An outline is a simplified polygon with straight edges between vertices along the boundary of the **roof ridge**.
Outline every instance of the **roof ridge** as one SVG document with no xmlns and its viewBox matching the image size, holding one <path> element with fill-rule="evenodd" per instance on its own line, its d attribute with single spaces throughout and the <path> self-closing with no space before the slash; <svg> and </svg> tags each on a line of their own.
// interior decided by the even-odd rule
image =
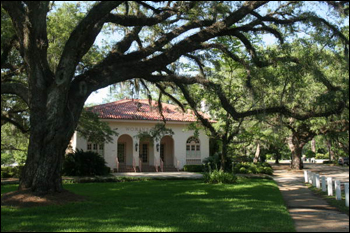
<svg viewBox="0 0 350 233">
<path fill-rule="evenodd" d="M 91 111 L 99 114 L 100 118 L 107 119 L 114 119 L 143 120 L 149 120 L 162 121 L 163 119 L 162 115 L 165 117 L 166 121 L 192 122 L 196 122 L 197 119 L 194 113 L 187 111 L 183 112 L 179 106 L 174 104 L 166 103 L 162 103 L 163 107 L 162 114 L 158 111 L 152 111 L 158 106 L 158 102 L 152 99 L 151 106 L 149 103 L 149 99 L 123 99 L 112 102 L 93 106 L 88 108 Z M 140 105 L 136 104 L 140 102 Z"/>
</svg>

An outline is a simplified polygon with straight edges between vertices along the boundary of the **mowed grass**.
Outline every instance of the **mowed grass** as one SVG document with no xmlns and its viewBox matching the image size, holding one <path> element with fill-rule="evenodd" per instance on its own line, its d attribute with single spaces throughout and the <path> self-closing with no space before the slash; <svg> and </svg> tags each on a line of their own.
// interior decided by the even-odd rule
<svg viewBox="0 0 350 233">
<path fill-rule="evenodd" d="M 66 231 L 73 232 L 290 232 L 295 231 L 293 222 L 285 206 L 281 195 L 276 184 L 272 180 L 252 179 L 241 179 L 236 185 L 209 185 L 199 181 L 143 181 L 123 183 L 106 183 L 72 184 L 65 185 L 65 188 L 73 192 L 87 197 L 87 201 L 79 203 L 73 203 L 61 206 L 55 206 L 17 209 L 1 206 L 1 231 L 35 231 L 62 232 Z M 15 190 L 16 186 L 1 186 L 1 192 L 3 193 Z"/>
</svg>

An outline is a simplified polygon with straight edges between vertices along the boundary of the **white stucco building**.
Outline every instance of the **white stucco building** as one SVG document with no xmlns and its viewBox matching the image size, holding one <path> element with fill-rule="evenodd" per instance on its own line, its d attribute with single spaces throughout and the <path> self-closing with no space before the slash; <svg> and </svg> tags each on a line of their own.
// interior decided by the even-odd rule
<svg viewBox="0 0 350 233">
<path fill-rule="evenodd" d="M 99 105 L 89 108 L 89 110 L 98 114 L 102 121 L 107 121 L 111 128 L 116 130 L 119 135 L 114 137 L 113 142 L 102 145 L 98 145 L 88 142 L 76 133 L 73 135 L 72 145 L 73 149 L 79 149 L 95 151 L 101 154 L 105 159 L 109 167 L 115 171 L 121 172 L 132 171 L 152 172 L 159 171 L 175 171 L 178 169 L 182 169 L 184 165 L 202 164 L 203 159 L 209 157 L 209 140 L 204 131 L 200 131 L 198 138 L 194 137 L 194 130 L 188 130 L 188 124 L 197 121 L 196 117 L 189 111 L 185 113 L 177 106 L 167 104 L 163 104 L 163 115 L 166 120 L 166 128 L 172 129 L 175 135 L 166 135 L 159 141 L 144 140 L 140 141 L 136 136 L 139 132 L 148 131 L 158 123 L 163 123 L 163 119 L 157 107 L 157 103 L 154 100 L 151 107 L 148 100 L 131 100 L 127 99 L 106 104 Z"/>
</svg>

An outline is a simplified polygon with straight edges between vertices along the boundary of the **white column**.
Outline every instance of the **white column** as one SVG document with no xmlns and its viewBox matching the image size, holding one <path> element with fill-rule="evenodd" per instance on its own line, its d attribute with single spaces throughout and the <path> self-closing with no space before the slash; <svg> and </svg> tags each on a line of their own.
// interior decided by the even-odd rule
<svg viewBox="0 0 350 233">
<path fill-rule="evenodd" d="M 333 196 L 333 182 L 331 177 L 328 177 L 327 180 L 328 192 L 328 196 Z"/>
<path fill-rule="evenodd" d="M 344 184 L 345 188 L 345 198 L 346 206 L 349 207 L 349 183 L 346 183 Z"/>
<path fill-rule="evenodd" d="M 304 175 L 305 183 L 308 183 L 308 171 L 306 170 L 304 170 Z"/>
<path fill-rule="evenodd" d="M 139 156 L 140 146 L 141 148 L 140 144 L 140 140 L 138 138 L 134 138 L 136 139 L 133 139 L 133 149 L 132 147 L 133 153 L 133 157 L 135 161 L 135 165 L 138 166 L 139 166 Z M 136 143 L 137 145 L 137 151 L 136 148 Z"/>
<path fill-rule="evenodd" d="M 314 174 L 310 171 L 309 170 L 308 179 L 308 183 L 311 184 L 312 184 L 312 174 Z"/>
<path fill-rule="evenodd" d="M 312 184 L 315 188 L 316 186 L 316 175 L 318 174 L 314 173 L 313 172 L 312 180 Z"/>
<path fill-rule="evenodd" d="M 341 184 L 339 180 L 336 180 L 335 183 L 336 198 L 336 200 L 340 201 L 341 199 Z"/>
<path fill-rule="evenodd" d="M 320 175 L 318 174 L 316 174 L 316 188 L 320 189 L 321 187 L 320 179 Z"/>
<path fill-rule="evenodd" d="M 160 160 L 160 148 L 161 144 L 160 141 L 155 141 L 154 146 L 154 166 L 159 166 Z M 157 149 L 158 147 L 158 151 Z"/>
<path fill-rule="evenodd" d="M 322 182 L 322 191 L 325 192 L 327 191 L 327 188 L 326 177 L 322 176 L 321 178 Z"/>
</svg>

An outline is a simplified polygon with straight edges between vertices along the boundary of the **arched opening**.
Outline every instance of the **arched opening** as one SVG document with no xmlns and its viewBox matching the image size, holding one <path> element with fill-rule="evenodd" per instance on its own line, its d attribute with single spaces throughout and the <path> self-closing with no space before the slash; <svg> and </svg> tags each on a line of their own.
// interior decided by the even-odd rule
<svg viewBox="0 0 350 233">
<path fill-rule="evenodd" d="M 126 134 L 119 136 L 117 146 L 118 146 L 117 151 L 118 160 L 121 166 L 132 166 L 133 164 L 133 140 L 131 136 Z"/>
<path fill-rule="evenodd" d="M 189 165 L 200 165 L 201 163 L 201 149 L 200 142 L 198 138 L 191 136 L 193 137 L 188 138 L 187 142 L 186 143 L 186 164 Z"/>
<path fill-rule="evenodd" d="M 165 168 L 166 167 L 172 167 L 175 165 L 174 162 L 174 139 L 170 136 L 165 136 L 161 139 L 160 146 L 160 158 L 163 160 Z"/>
</svg>

